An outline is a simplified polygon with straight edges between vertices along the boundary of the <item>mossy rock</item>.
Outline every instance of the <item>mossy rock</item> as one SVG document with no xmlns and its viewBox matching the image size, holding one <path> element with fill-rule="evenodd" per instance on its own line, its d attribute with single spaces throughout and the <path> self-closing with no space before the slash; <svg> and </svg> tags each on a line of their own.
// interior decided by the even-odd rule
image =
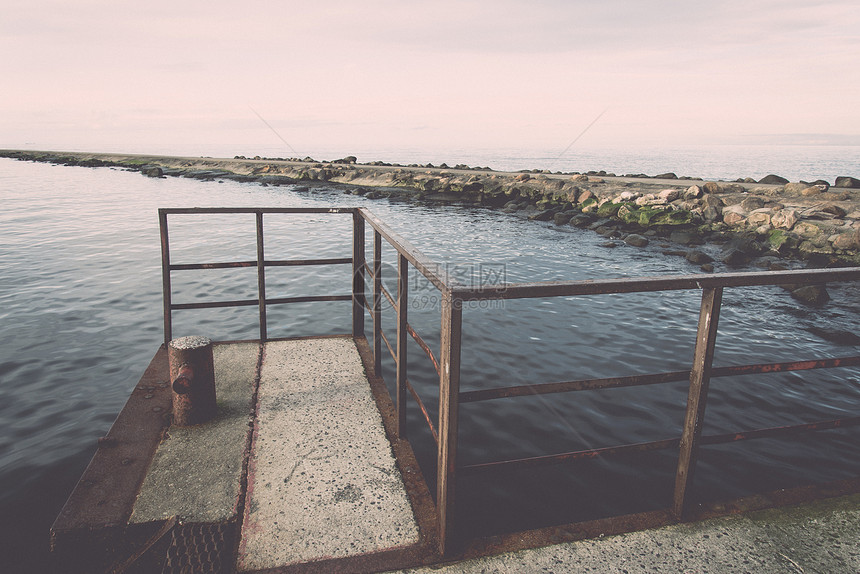
<svg viewBox="0 0 860 574">
<path fill-rule="evenodd" d="M 589 198 L 580 204 L 580 209 L 590 207 L 597 204 L 597 200 L 594 198 Z"/>
<path fill-rule="evenodd" d="M 676 210 L 674 211 L 663 211 L 654 215 L 650 220 L 652 225 L 674 226 L 692 224 L 692 213 L 685 210 Z"/>
<path fill-rule="evenodd" d="M 620 206 L 616 214 L 617 218 L 627 224 L 634 224 L 639 222 L 639 207 L 632 203 L 626 203 Z"/>
<path fill-rule="evenodd" d="M 773 249 L 778 250 L 790 239 L 786 232 L 782 229 L 773 229 L 768 233 L 767 240 L 768 243 Z"/>
<path fill-rule="evenodd" d="M 664 214 L 664 210 L 652 208 L 653 207 L 643 206 L 638 211 L 638 223 L 643 226 L 650 226 L 653 220 L 659 216 Z"/>
<path fill-rule="evenodd" d="M 615 217 L 622 205 L 621 203 L 613 203 L 610 201 L 605 203 L 598 208 L 596 213 L 600 217 Z"/>
</svg>

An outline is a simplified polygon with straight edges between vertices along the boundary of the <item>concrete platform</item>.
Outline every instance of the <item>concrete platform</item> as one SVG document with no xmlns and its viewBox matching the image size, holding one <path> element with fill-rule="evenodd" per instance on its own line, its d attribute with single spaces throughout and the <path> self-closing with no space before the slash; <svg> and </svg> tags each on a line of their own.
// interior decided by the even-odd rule
<svg viewBox="0 0 860 574">
<path fill-rule="evenodd" d="M 373 553 L 418 543 L 418 528 L 359 355 L 352 339 L 333 338 L 266 343 L 260 377 L 256 423 L 248 476 L 248 490 L 238 558 L 238 571 L 260 570 L 295 564 Z"/>
<path fill-rule="evenodd" d="M 253 411 L 253 402 L 260 347 L 256 342 L 213 346 L 218 414 L 215 419 L 204 424 L 188 427 L 172 426 L 159 446 L 147 473 L 128 523 L 134 524 L 168 519 L 175 516 L 183 522 L 218 522 L 230 520 L 239 508 L 244 458 L 247 445 L 250 418 Z"/>
<path fill-rule="evenodd" d="M 437 533 L 432 502 L 407 441 L 387 439 L 394 411 L 380 378 L 366 376 L 371 354 L 367 341 L 346 336 L 294 340 L 219 344 L 214 347 L 218 416 L 205 424 L 183 428 L 169 427 L 170 388 L 165 348 L 159 350 L 52 528 L 52 543 L 60 572 L 259 572 L 461 572 L 724 572 L 803 573 L 860 572 L 860 496 L 830 486 L 823 491 L 839 498 L 615 535 L 602 535 L 609 522 L 584 528 L 572 525 L 472 542 L 445 563 L 435 551 Z"/>
<path fill-rule="evenodd" d="M 780 508 L 624 534 L 549 546 L 462 561 L 442 566 L 424 567 L 397 571 L 406 574 L 565 573 L 569 572 L 674 574 L 681 573 L 828 574 L 860 572 L 860 494 L 846 497 L 813 502 L 790 508 Z"/>
</svg>

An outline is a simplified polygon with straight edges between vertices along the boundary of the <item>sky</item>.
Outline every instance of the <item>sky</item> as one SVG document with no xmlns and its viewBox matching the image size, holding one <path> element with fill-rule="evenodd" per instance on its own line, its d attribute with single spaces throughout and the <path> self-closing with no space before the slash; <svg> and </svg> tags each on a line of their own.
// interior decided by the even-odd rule
<svg viewBox="0 0 860 574">
<path fill-rule="evenodd" d="M 345 154 L 363 149 L 528 148 L 563 149 L 575 141 L 577 146 L 721 143 L 860 143 L 860 4 L 855 0 L 682 0 L 386 1 L 210 1 L 31 0 L 7 6 L 0 22 L 0 148 L 203 154 L 212 150 L 272 148 L 284 157 L 300 157 L 320 148 Z"/>
</svg>

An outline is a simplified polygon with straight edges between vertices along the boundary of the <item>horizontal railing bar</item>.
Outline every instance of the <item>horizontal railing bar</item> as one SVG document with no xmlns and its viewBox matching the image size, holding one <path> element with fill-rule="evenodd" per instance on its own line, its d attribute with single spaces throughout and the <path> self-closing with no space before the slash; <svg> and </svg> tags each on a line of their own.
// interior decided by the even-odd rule
<svg viewBox="0 0 860 574">
<path fill-rule="evenodd" d="M 635 452 L 679 447 L 680 439 L 665 439 L 657 441 L 569 452 L 559 454 L 474 464 L 460 467 L 461 472 L 472 473 L 502 468 L 519 468 L 553 464 L 568 461 Z M 849 417 L 842 419 L 838 419 L 780 427 L 776 427 L 716 435 L 702 436 L 699 443 L 703 445 L 711 445 L 755 439 L 776 437 L 786 434 L 834 429 L 860 425 L 860 417 Z"/>
<path fill-rule="evenodd" d="M 432 421 L 432 419 L 424 403 L 408 379 L 405 382 L 407 388 L 412 395 L 419 407 L 428 425 L 432 435 L 437 445 L 438 445 L 439 441 L 438 433 Z"/>
<path fill-rule="evenodd" d="M 525 385 L 460 392 L 460 403 L 485 401 L 493 399 L 556 393 L 658 384 L 688 380 L 690 371 L 681 371 L 620 377 Z M 860 356 L 827 359 L 737 366 L 714 367 L 711 373 L 711 378 L 731 376 L 785 372 L 839 367 L 860 366 Z"/>
<path fill-rule="evenodd" d="M 440 372 L 440 370 L 438 362 L 429 346 L 412 327 L 408 322 L 406 326 L 407 331 L 424 351 L 432 362 L 438 375 Z"/>
<path fill-rule="evenodd" d="M 240 300 L 178 304 L 174 303 L 170 305 L 170 310 L 177 310 L 198 309 L 249 306 L 259 305 L 259 299 L 252 300 Z M 267 299 L 265 301 L 266 305 L 271 305 L 292 303 L 315 302 L 344 301 L 352 301 L 352 295 L 333 295 L 331 296 L 309 296 Z"/>
<path fill-rule="evenodd" d="M 826 430 L 860 425 L 860 416 L 822 421 L 780 427 L 776 427 L 716 435 L 701 436 L 700 444 L 707 445 L 720 444 L 762 438 L 769 438 L 792 433 Z"/>
<path fill-rule="evenodd" d="M 459 396 L 460 403 L 475 402 L 503 398 L 588 390 L 657 384 L 671 382 L 685 381 L 689 379 L 690 370 L 655 374 L 595 379 L 526 385 L 461 392 Z"/>
<path fill-rule="evenodd" d="M 752 374 L 760 374 L 808 370 L 839 367 L 860 366 L 860 356 L 847 357 L 779 363 L 738 366 L 713 367 L 711 377 L 719 377 Z"/>
<path fill-rule="evenodd" d="M 474 464 L 459 467 L 458 471 L 462 473 L 472 473 L 503 468 L 521 468 L 548 465 L 574 460 L 595 458 L 601 456 L 674 448 L 678 447 L 680 443 L 680 438 L 648 442 L 562 453 L 558 454 Z"/>
<path fill-rule="evenodd" d="M 371 212 L 363 208 L 357 208 L 360 215 L 402 255 L 439 290 L 445 293 L 455 286 L 459 286 L 458 282 L 454 281 L 440 265 L 432 261 L 411 243 L 392 230 L 389 226 Z"/>
<path fill-rule="evenodd" d="M 380 335 L 382 340 L 386 345 L 393 360 L 397 363 L 397 357 L 395 352 L 393 348 L 383 330 L 380 329 Z"/>
<path fill-rule="evenodd" d="M 257 267 L 257 261 L 255 260 L 253 261 L 227 262 L 215 263 L 183 264 L 172 264 L 168 267 L 170 271 L 190 270 L 213 269 L 238 268 Z"/>
<path fill-rule="evenodd" d="M 267 267 L 303 266 L 326 265 L 352 264 L 352 257 L 348 258 L 326 258 L 318 259 L 296 260 L 266 260 L 263 264 Z"/>
<path fill-rule="evenodd" d="M 381 291 L 391 305 L 392 307 L 395 311 L 396 314 L 397 312 L 397 305 L 394 299 L 390 293 L 386 290 L 384 286 L 381 286 Z"/>
<path fill-rule="evenodd" d="M 254 299 L 252 300 L 244 300 L 222 301 L 211 302 L 191 303 L 171 303 L 169 309 L 173 310 L 199 309 L 231 307 L 252 306 L 259 305 L 259 299 Z"/>
<path fill-rule="evenodd" d="M 460 285 L 452 288 L 453 298 L 465 301 L 476 300 L 537 298 L 664 291 L 728 287 L 756 286 L 790 284 L 809 284 L 860 280 L 860 267 L 838 269 L 816 269 L 758 272 L 726 273 L 707 275 L 702 274 L 675 276 L 662 276 L 642 278 L 621 278 L 595 281 L 590 280 L 563 282 L 514 283 L 488 287 L 468 287 Z"/>
<path fill-rule="evenodd" d="M 308 266 L 315 265 L 352 264 L 352 258 L 331 258 L 329 259 L 287 260 L 268 260 L 264 262 L 264 267 Z M 188 264 L 173 264 L 169 266 L 169 271 L 212 269 L 239 268 L 253 267 L 257 267 L 257 260 L 251 261 L 228 262 L 210 263 Z"/>
<path fill-rule="evenodd" d="M 311 302 L 320 302 L 343 301 L 352 301 L 352 295 L 332 295 L 330 296 L 304 296 L 281 298 L 266 299 L 266 304 L 269 305 Z"/>
<path fill-rule="evenodd" d="M 326 208 L 304 207 L 285 207 L 281 208 L 277 207 L 255 208 L 231 207 L 194 207 L 190 208 L 159 208 L 157 212 L 167 214 L 237 214 L 246 213 L 250 214 L 263 213 L 298 214 L 304 214 L 331 213 L 335 214 L 344 213 L 353 213 L 359 208 L 351 207 L 336 207 Z"/>
</svg>

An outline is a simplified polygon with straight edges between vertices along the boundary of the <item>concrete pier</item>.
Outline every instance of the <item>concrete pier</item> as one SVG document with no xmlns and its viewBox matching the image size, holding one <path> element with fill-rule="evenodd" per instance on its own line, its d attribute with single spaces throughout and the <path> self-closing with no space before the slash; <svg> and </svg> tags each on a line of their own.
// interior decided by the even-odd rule
<svg viewBox="0 0 860 574">
<path fill-rule="evenodd" d="M 265 345 L 253 446 L 249 467 L 248 491 L 239 552 L 238 571 L 245 571 L 373 553 L 419 543 L 418 528 L 365 374 L 361 359 L 352 340 L 339 338 L 274 342 Z"/>
<path fill-rule="evenodd" d="M 310 339 L 216 344 L 213 350 L 219 413 L 211 422 L 185 427 L 170 426 L 165 413 L 170 403 L 166 350 L 159 350 L 52 528 L 52 546 L 61 572 L 228 572 L 407 572 L 411 574 L 438 572 L 726 572 L 801 573 L 860 572 L 860 495 L 854 494 L 804 504 L 606 536 L 599 531 L 574 536 L 589 539 L 553 544 L 558 541 L 522 533 L 476 543 L 459 554 L 443 557 L 435 553 L 437 533 L 432 503 L 406 441 L 388 441 L 393 409 L 375 377 L 367 377 L 369 349 L 364 338 L 327 337 Z"/>
</svg>

